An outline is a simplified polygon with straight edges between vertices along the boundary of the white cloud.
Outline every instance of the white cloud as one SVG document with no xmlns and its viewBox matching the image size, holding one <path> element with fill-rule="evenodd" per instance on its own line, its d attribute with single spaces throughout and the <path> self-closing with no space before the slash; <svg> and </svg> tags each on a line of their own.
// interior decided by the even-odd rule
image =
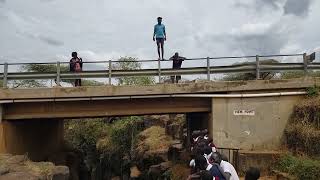
<svg viewBox="0 0 320 180">
<path fill-rule="evenodd" d="M 111 2 L 98 0 L 89 1 L 85 0 L 41 0 L 27 1 L 11 0 L 5 2 L 0 8 L 0 50 L 1 58 L 16 61 L 56 61 L 62 59 L 69 60 L 71 51 L 78 51 L 80 56 L 87 60 L 101 60 L 116 59 L 121 56 L 133 56 L 142 59 L 157 58 L 156 46 L 152 39 L 152 30 L 158 16 L 163 16 L 168 33 L 168 40 L 165 45 L 165 57 L 169 58 L 176 50 L 186 57 L 197 57 L 262 54 L 285 52 L 292 53 L 306 49 L 311 49 L 318 46 L 320 39 L 316 30 L 320 25 L 318 20 L 320 8 L 319 1 L 314 4 L 306 4 L 300 14 L 309 14 L 297 19 L 293 12 L 298 12 L 288 4 L 285 16 L 285 4 L 293 0 L 249 0 L 241 1 L 248 9 L 234 7 L 235 0 L 216 1 L 208 0 L 194 1 L 174 0 L 120 0 Z M 186 63 L 186 65 L 198 65 L 198 62 Z"/>
<path fill-rule="evenodd" d="M 238 36 L 255 35 L 263 34 L 267 33 L 272 26 L 272 24 L 270 23 L 246 23 L 248 24 L 244 24 L 239 28 L 233 28 L 231 31 L 231 35 Z"/>
</svg>

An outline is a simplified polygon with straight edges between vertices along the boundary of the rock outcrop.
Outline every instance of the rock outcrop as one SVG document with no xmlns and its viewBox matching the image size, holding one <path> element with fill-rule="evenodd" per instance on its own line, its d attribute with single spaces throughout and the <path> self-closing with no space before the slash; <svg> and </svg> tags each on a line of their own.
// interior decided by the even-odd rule
<svg viewBox="0 0 320 180">
<path fill-rule="evenodd" d="M 15 156 L 8 154 L 0 154 L 0 180 L 68 180 L 69 176 L 69 171 L 68 167 L 64 166 L 56 166 L 50 162 L 34 162 L 30 161 L 27 157 L 23 155 L 19 155 Z"/>
</svg>

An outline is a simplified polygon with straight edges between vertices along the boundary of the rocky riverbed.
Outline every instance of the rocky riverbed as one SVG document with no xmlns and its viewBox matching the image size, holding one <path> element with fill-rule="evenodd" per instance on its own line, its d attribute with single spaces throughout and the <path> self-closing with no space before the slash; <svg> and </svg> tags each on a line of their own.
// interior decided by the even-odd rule
<svg viewBox="0 0 320 180">
<path fill-rule="evenodd" d="M 0 180 L 68 180 L 69 176 L 69 171 L 68 167 L 64 166 L 56 166 L 50 162 L 33 162 L 28 159 L 27 156 L 21 155 L 14 156 L 9 154 L 0 154 Z"/>
</svg>

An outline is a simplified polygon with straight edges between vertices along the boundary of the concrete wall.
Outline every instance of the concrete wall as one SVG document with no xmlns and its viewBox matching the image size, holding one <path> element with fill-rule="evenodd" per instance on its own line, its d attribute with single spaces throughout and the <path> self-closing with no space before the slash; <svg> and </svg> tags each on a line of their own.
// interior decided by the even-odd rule
<svg viewBox="0 0 320 180">
<path fill-rule="evenodd" d="M 281 139 L 284 129 L 291 114 L 294 106 L 303 97 L 299 96 L 283 96 L 279 97 L 244 98 L 212 98 L 212 122 L 210 123 L 212 127 L 211 132 L 215 143 L 220 147 L 240 148 L 246 150 L 277 150 L 281 143 Z M 234 115 L 234 110 L 254 110 L 255 114 L 254 116 L 240 116 Z"/>
<path fill-rule="evenodd" d="M 21 154 L 28 154 L 29 158 L 36 161 L 41 160 L 45 160 L 49 155 L 60 151 L 62 147 L 63 141 L 63 120 L 28 120 L 26 121 L 3 121 L 0 125 L 0 153 Z"/>
</svg>

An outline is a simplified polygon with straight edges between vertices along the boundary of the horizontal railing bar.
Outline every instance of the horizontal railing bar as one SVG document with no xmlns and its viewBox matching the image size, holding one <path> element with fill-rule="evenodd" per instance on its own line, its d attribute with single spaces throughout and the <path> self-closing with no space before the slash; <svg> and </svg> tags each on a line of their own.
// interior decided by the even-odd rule
<svg viewBox="0 0 320 180">
<path fill-rule="evenodd" d="M 289 54 L 275 55 L 263 55 L 258 57 L 289 57 L 298 56 L 302 56 L 303 54 L 304 53 L 300 54 Z"/>
<path fill-rule="evenodd" d="M 29 63 L 25 62 L 27 63 L 8 63 L 8 65 L 45 65 L 56 64 L 56 62 L 48 62 L 34 63 Z"/>
<path fill-rule="evenodd" d="M 255 65 L 244 65 L 240 66 L 213 66 L 209 68 L 211 74 L 224 73 L 251 73 L 255 72 Z M 61 72 L 61 78 L 64 79 L 90 78 L 105 78 L 109 76 L 109 70 L 103 70 L 101 71 L 84 71 L 79 73 L 67 72 Z M 56 72 L 46 73 L 19 72 L 15 73 L 8 73 L 8 80 L 33 79 L 56 79 Z M 144 69 L 142 70 L 112 70 L 112 77 L 118 78 L 116 77 L 135 76 L 158 76 L 158 69 Z M 286 71 L 298 71 L 303 70 L 303 64 L 297 64 L 299 63 L 291 64 L 282 64 L 278 63 L 280 64 L 275 64 L 261 65 L 261 72 Z M 203 74 L 207 73 L 207 67 L 194 67 L 196 68 L 168 69 L 162 69 L 162 76 L 168 76 L 178 74 L 184 75 Z M 320 63 L 308 66 L 308 70 L 316 70 L 320 69 Z M 0 73 L 0 79 L 3 79 L 3 73 Z"/>
<path fill-rule="evenodd" d="M 253 58 L 257 56 L 255 55 L 252 55 L 248 56 L 231 56 L 213 57 L 209 57 L 209 59 L 213 60 L 214 59 L 234 59 L 249 58 Z M 259 55 L 259 57 L 288 57 L 297 56 L 301 56 L 304 54 L 276 54 L 274 55 Z M 8 65 L 21 65 L 36 64 L 44 64 L 42 65 L 49 64 L 56 64 L 56 62 L 42 62 L 38 63 L 37 62 L 33 63 L 8 63 Z M 160 60 L 150 59 L 152 60 L 148 59 L 146 60 L 128 61 L 116 61 L 112 60 L 111 62 L 156 62 Z M 105 60 L 103 61 L 84 61 L 82 62 L 86 64 L 99 63 L 106 63 L 110 62 Z M 186 60 L 190 61 L 195 60 L 206 60 L 207 58 L 186 58 Z M 67 64 L 70 62 L 62 61 L 59 63 L 63 64 Z M 168 60 L 164 60 L 163 62 L 168 61 L 173 61 L 169 59 Z M 4 65 L 4 63 L 0 63 L 0 65 Z"/>
</svg>

